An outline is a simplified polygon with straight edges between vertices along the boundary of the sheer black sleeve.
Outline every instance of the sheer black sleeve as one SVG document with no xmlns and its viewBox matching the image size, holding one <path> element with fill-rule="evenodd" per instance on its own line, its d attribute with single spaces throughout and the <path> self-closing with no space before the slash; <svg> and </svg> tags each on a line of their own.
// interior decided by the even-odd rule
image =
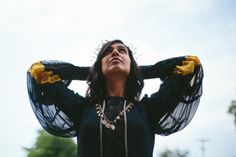
<svg viewBox="0 0 236 157">
<path fill-rule="evenodd" d="M 146 96 L 140 101 L 146 105 L 146 106 L 151 126 L 156 134 L 164 135 L 168 135 L 176 132 L 182 129 L 187 126 L 192 119 L 198 107 L 202 93 L 202 88 L 203 70 L 200 62 L 197 63 L 191 60 L 191 57 L 179 57 L 177 58 L 173 58 L 162 61 L 154 65 L 150 66 L 145 66 L 141 67 L 144 79 L 155 78 L 159 78 L 163 81 L 158 91 L 150 96 L 151 97 Z M 183 65 L 183 70 L 191 70 L 187 72 L 180 72 L 177 68 L 181 69 Z M 189 63 L 194 65 L 188 66 Z"/>
<path fill-rule="evenodd" d="M 87 78 L 89 73 L 90 67 L 86 67 L 76 66 L 72 64 L 66 62 L 58 61 L 53 60 L 55 61 L 50 60 L 52 61 L 41 61 L 45 66 L 45 70 L 50 70 L 54 72 L 54 74 L 58 74 L 63 80 L 71 81 L 72 80 L 79 80 L 83 81 L 87 80 Z"/>
<path fill-rule="evenodd" d="M 75 75 L 73 70 L 76 68 L 77 70 L 76 79 L 84 80 L 85 78 L 86 68 L 82 68 L 76 67 L 71 64 L 63 62 L 55 61 L 41 61 L 34 64 L 30 68 L 27 73 L 27 85 L 28 93 L 31 105 L 34 112 L 39 122 L 45 130 L 54 135 L 65 137 L 72 137 L 76 136 L 76 129 L 79 124 L 80 116 L 84 106 L 86 103 L 86 99 L 70 90 L 68 86 Z M 79 70 L 82 73 L 80 78 L 78 74 Z"/>
</svg>

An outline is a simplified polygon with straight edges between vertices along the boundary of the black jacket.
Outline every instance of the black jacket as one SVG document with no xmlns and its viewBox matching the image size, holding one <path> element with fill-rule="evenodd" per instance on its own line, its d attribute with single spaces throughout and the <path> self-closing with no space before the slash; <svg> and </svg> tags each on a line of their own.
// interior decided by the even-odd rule
<svg viewBox="0 0 236 157">
<path fill-rule="evenodd" d="M 102 125 L 102 139 L 101 141 L 100 119 L 97 114 L 95 105 L 88 105 L 87 99 L 75 93 L 67 87 L 72 80 L 84 80 L 87 78 L 89 67 L 79 67 L 68 63 L 57 61 L 42 61 L 38 63 L 44 67 L 44 71 L 52 71 L 52 75 L 57 75 L 61 79 L 54 81 L 50 81 L 47 83 L 39 83 L 32 74 L 32 67 L 27 73 L 27 84 L 30 101 L 34 112 L 42 127 L 50 133 L 57 136 L 68 137 L 72 137 L 77 136 L 79 149 L 78 152 L 79 157 L 99 157 L 102 151 L 104 157 L 125 157 L 125 140 L 127 140 L 127 147 L 128 157 L 152 157 L 155 137 L 155 134 L 164 135 L 168 135 L 176 132 L 184 128 L 192 119 L 197 109 L 202 93 L 202 87 L 203 71 L 201 65 L 196 66 L 193 73 L 186 75 L 181 75 L 173 73 L 177 65 L 182 65 L 182 63 L 187 57 L 178 57 L 165 60 L 149 66 L 141 66 L 142 73 L 144 79 L 156 78 L 160 78 L 163 82 L 157 92 L 153 94 L 149 97 L 146 95 L 138 102 L 134 104 L 132 109 L 127 114 L 127 138 L 125 138 L 125 122 L 123 117 L 118 123 L 115 130 L 108 129 Z M 117 106 L 122 105 L 125 99 L 120 97 L 108 97 L 104 100 L 108 107 L 110 102 Z M 123 107 L 118 107 L 116 110 L 110 111 L 108 109 L 107 113 L 116 114 L 120 112 Z"/>
</svg>

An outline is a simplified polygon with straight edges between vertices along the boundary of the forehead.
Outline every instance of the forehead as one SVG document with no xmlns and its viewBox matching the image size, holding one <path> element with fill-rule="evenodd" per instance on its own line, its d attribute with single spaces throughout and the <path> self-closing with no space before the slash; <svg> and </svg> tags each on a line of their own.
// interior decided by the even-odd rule
<svg viewBox="0 0 236 157">
<path fill-rule="evenodd" d="M 122 47 L 127 49 L 127 48 L 124 44 L 117 42 L 114 43 L 110 45 L 111 48 L 115 48 Z"/>
</svg>

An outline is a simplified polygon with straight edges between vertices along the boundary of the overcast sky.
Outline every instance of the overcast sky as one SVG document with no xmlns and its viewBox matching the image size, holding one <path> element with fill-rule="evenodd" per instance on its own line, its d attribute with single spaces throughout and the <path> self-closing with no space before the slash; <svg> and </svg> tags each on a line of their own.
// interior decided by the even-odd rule
<svg viewBox="0 0 236 157">
<path fill-rule="evenodd" d="M 209 141 L 205 143 L 206 150 L 205 157 L 236 157 L 236 131 L 233 116 L 227 115 L 227 109 L 232 99 L 236 99 L 236 64 L 236 1 L 232 0 L 123 0 L 116 1 L 110 0 L 93 1 L 89 0 L 42 0 L 38 1 L 22 0 L 9 0 L 0 2 L 0 64 L 1 76 L 0 122 L 1 130 L 0 139 L 1 157 L 25 157 L 25 153 L 22 148 L 31 146 L 34 142 L 37 135 L 37 130 L 41 128 L 32 111 L 28 98 L 26 87 L 26 72 L 32 63 L 39 60 L 52 59 L 66 61 L 81 66 L 88 66 L 92 64 L 96 55 L 96 50 L 103 41 L 117 38 L 122 40 L 134 50 L 138 64 L 143 65 L 153 64 L 161 60 L 182 55 L 197 55 L 201 60 L 205 73 L 203 94 L 199 108 L 190 124 L 183 130 L 167 137 L 156 136 L 156 143 L 153 157 L 158 157 L 158 154 L 166 148 L 190 151 L 190 157 L 201 157 L 199 139 L 205 139 Z M 158 90 L 160 81 L 156 80 L 147 80 L 143 93 L 150 94 Z M 86 88 L 86 82 L 77 82 L 72 84 L 71 88 L 84 95 Z"/>
</svg>

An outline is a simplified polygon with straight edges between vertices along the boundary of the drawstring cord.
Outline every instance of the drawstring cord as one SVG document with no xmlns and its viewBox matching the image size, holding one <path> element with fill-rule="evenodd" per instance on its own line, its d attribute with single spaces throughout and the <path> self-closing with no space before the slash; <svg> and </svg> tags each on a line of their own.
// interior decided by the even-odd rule
<svg viewBox="0 0 236 157">
<path fill-rule="evenodd" d="M 101 124 L 102 117 L 100 117 L 100 157 L 103 157 L 103 142 L 102 129 L 102 122 Z M 104 114 L 105 106 L 105 99 L 103 102 L 103 107 L 102 110 Z"/>
<path fill-rule="evenodd" d="M 124 106 L 123 107 L 125 112 L 124 113 L 124 121 L 125 133 L 124 138 L 125 136 L 125 157 L 128 157 L 128 150 L 127 137 L 127 117 L 125 108 L 126 106 L 126 101 L 125 99 Z"/>
</svg>

